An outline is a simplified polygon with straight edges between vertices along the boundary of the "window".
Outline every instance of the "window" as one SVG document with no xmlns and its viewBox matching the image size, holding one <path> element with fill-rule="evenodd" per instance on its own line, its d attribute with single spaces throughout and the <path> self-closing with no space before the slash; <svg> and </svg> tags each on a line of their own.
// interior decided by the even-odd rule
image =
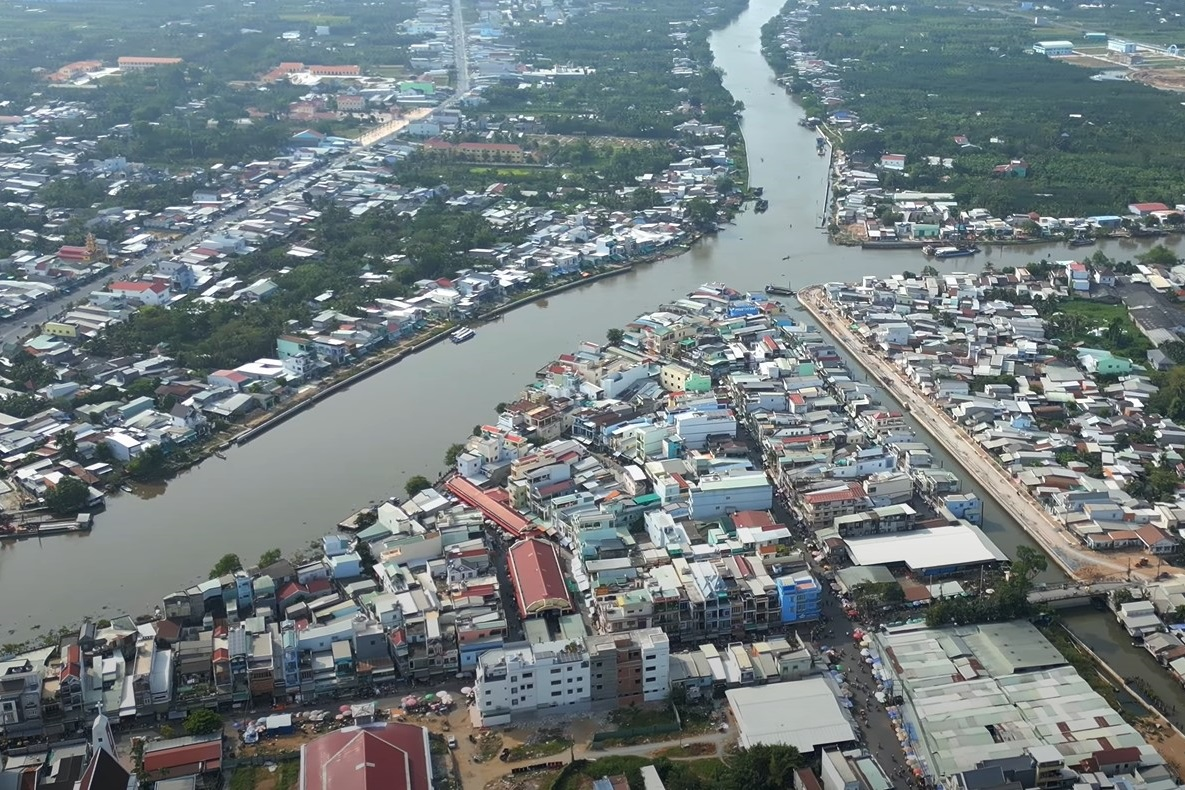
<svg viewBox="0 0 1185 790">
<path fill-rule="evenodd" d="M 652 683 L 656 680 L 655 676 L 646 676 L 644 680 L 644 681 L 648 683 Z"/>
<path fill-rule="evenodd" d="M 561 680 L 558 679 L 556 680 L 551 681 L 550 685 L 553 686 L 557 686 L 561 685 Z"/>
<path fill-rule="evenodd" d="M 560 691 L 555 691 L 551 693 L 551 697 L 557 697 L 561 696 L 562 692 Z"/>
</svg>

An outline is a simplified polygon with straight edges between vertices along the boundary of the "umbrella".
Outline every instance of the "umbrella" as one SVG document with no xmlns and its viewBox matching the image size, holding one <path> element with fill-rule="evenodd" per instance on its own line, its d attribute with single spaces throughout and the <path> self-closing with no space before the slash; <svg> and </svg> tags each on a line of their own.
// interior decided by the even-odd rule
<svg viewBox="0 0 1185 790">
<path fill-rule="evenodd" d="M 352 706 L 348 705 L 343 705 L 339 707 L 339 712 L 344 714 L 350 712 Z"/>
<path fill-rule="evenodd" d="M 340 721 L 342 721 L 344 718 L 343 714 L 339 714 L 335 716 L 335 720 Z"/>
<path fill-rule="evenodd" d="M 422 701 L 427 702 L 432 702 L 436 700 L 436 695 L 432 693 L 428 693 L 422 697 Z"/>
<path fill-rule="evenodd" d="M 418 699 L 414 695 L 410 695 L 403 698 L 402 703 L 404 707 L 414 707 L 418 703 Z"/>
<path fill-rule="evenodd" d="M 463 695 L 467 695 L 471 694 L 474 690 L 470 687 L 466 686 L 460 689 L 460 691 Z"/>
<path fill-rule="evenodd" d="M 861 655 L 865 657 L 869 657 L 870 655 L 870 651 L 866 648 L 861 650 Z"/>
</svg>

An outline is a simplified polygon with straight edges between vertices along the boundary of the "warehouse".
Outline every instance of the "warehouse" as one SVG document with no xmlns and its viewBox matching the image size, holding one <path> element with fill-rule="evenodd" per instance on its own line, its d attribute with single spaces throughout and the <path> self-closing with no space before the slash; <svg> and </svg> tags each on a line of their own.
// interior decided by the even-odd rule
<svg viewBox="0 0 1185 790">
<path fill-rule="evenodd" d="M 806 756 L 822 749 L 855 743 L 857 736 L 853 722 L 829 682 L 820 676 L 801 680 L 732 689 L 725 694 L 738 728 L 741 747 L 750 748 L 759 744 L 793 746 Z"/>
<path fill-rule="evenodd" d="M 955 525 L 914 530 L 910 532 L 846 539 L 844 543 L 853 564 L 861 566 L 885 566 L 893 570 L 905 570 L 919 577 L 934 577 L 948 575 L 1004 562 L 1008 558 L 976 527 L 966 522 Z"/>
</svg>

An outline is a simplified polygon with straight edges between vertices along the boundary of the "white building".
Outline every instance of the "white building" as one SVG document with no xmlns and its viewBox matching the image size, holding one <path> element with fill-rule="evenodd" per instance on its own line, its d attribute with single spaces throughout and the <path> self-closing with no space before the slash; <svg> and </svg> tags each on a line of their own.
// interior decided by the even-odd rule
<svg viewBox="0 0 1185 790">
<path fill-rule="evenodd" d="M 691 488 L 689 504 L 692 520 L 703 521 L 714 520 L 731 513 L 750 510 L 768 510 L 772 505 L 772 487 L 764 471 L 751 470 L 730 472 L 725 474 L 704 476 Z"/>
<path fill-rule="evenodd" d="M 1059 40 L 1055 41 L 1045 41 L 1037 42 L 1033 47 L 1033 51 L 1038 54 L 1042 54 L 1048 57 L 1061 57 L 1068 56 L 1073 54 L 1073 46 L 1072 42 L 1065 40 Z"/>
<path fill-rule="evenodd" d="M 477 675 L 474 686 L 475 712 L 482 726 L 509 724 L 513 715 L 546 708 L 587 704 L 591 700 L 589 655 L 582 641 L 558 642 L 536 644 L 516 643 L 485 652 L 478 660 Z"/>
<path fill-rule="evenodd" d="M 706 448 L 709 437 L 716 436 L 736 437 L 737 425 L 735 417 L 731 411 L 696 411 L 677 413 L 670 416 L 677 434 L 682 440 L 683 447 L 688 450 L 701 450 Z"/>
</svg>

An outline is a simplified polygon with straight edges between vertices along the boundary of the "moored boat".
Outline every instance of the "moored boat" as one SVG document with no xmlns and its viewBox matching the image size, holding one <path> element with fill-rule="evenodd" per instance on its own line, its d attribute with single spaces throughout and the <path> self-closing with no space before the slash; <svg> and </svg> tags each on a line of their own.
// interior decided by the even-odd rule
<svg viewBox="0 0 1185 790">
<path fill-rule="evenodd" d="M 463 327 L 454 331 L 450 336 L 450 340 L 455 344 L 463 343 L 473 338 L 476 334 L 474 330 L 468 327 Z"/>
</svg>

